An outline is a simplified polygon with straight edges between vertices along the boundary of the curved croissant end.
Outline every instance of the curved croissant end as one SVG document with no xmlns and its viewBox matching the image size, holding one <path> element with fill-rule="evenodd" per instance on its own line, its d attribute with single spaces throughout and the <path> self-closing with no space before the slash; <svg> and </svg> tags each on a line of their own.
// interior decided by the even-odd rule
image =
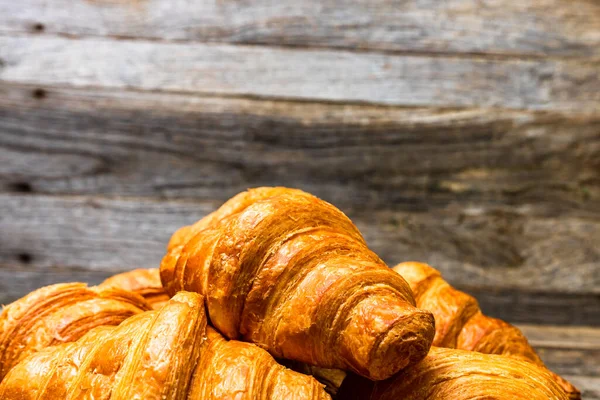
<svg viewBox="0 0 600 400">
<path fill-rule="evenodd" d="M 194 293 L 181 292 L 175 295 L 163 308 L 133 316 L 117 327 L 100 327 L 90 331 L 78 341 L 47 348 L 26 358 L 12 369 L 0 385 L 0 398 L 28 400 L 64 399 L 71 400 L 85 398 L 127 400 L 132 399 L 215 400 L 224 398 L 273 400 L 294 399 L 325 400 L 330 399 L 315 379 L 286 369 L 278 364 L 267 352 L 251 344 L 225 340 L 213 330 L 209 330 L 206 339 L 206 319 L 202 297 Z"/>
<path fill-rule="evenodd" d="M 28 355 L 52 345 L 76 340 L 94 327 L 104 325 L 117 325 L 129 317 L 150 309 L 150 305 L 141 297 L 133 293 L 115 288 L 88 287 L 82 283 L 70 283 L 66 284 L 56 284 L 41 288 L 14 302 L 5 307 L 0 315 L 0 381 L 16 363 Z"/>
<path fill-rule="evenodd" d="M 255 345 L 234 340 L 228 341 L 212 328 L 207 327 L 207 345 L 203 352 L 195 373 L 192 384 L 189 399 L 215 399 L 232 398 L 232 393 L 245 394 L 235 399 L 246 400 L 262 399 L 319 400 L 331 399 L 323 387 L 316 379 L 288 369 L 277 363 L 269 353 Z"/>
<path fill-rule="evenodd" d="M 160 278 L 160 274 L 157 268 L 151 269 L 137 269 L 115 275 L 107 279 L 99 285 L 100 288 L 111 287 L 116 287 L 125 290 L 134 292 L 140 295 L 151 305 L 153 309 L 159 309 L 170 299 L 162 285 Z"/>
<path fill-rule="evenodd" d="M 470 400 L 479 399 L 516 400 L 567 400 L 566 395 L 546 370 L 531 363 L 507 357 L 452 349 L 432 347 L 428 356 L 412 368 L 403 371 L 387 381 L 376 383 L 370 400 Z"/>
<path fill-rule="evenodd" d="M 442 277 L 438 271 L 426 264 L 415 262 L 406 262 L 396 265 L 393 270 L 402 275 L 410 285 L 415 297 L 417 306 L 430 311 L 434 314 L 436 322 L 436 331 L 433 345 L 443 347 L 474 351 L 489 354 L 498 354 L 521 359 L 545 368 L 544 364 L 519 329 L 501 320 L 483 315 L 475 298 L 450 286 Z M 580 392 L 571 384 L 560 376 L 548 371 L 568 395 L 573 400 L 581 398 Z"/>
<path fill-rule="evenodd" d="M 348 369 L 375 380 L 384 379 L 426 355 L 434 334 L 434 322 L 431 313 L 416 308 L 409 286 L 399 275 L 392 272 L 367 246 L 359 231 L 342 212 L 330 204 L 302 191 L 283 188 L 259 188 L 239 194 L 224 204 L 220 209 L 193 225 L 177 232 L 170 241 L 168 252 L 161 264 L 161 279 L 169 294 L 185 289 L 205 295 L 211 321 L 220 332 L 232 339 L 240 337 L 259 345 L 278 357 L 291 359 L 325 367 Z"/>
</svg>

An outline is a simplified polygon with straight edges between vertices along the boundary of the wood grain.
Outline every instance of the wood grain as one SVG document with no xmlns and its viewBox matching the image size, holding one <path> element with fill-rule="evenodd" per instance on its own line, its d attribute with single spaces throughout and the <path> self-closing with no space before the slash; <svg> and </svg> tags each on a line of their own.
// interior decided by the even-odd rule
<svg viewBox="0 0 600 400">
<path fill-rule="evenodd" d="M 498 285 L 478 286 L 477 282 L 455 284 L 458 288 L 476 297 L 484 313 L 515 323 L 533 323 L 543 325 L 547 324 L 568 325 L 598 325 L 598 309 L 600 309 L 600 298 L 599 294 L 582 293 L 578 294 L 570 292 L 567 296 L 552 289 L 546 291 L 542 288 L 518 289 L 503 289 L 501 280 Z M 542 268 L 540 274 L 546 273 Z M 598 272 L 589 271 L 593 274 Z"/>
<path fill-rule="evenodd" d="M 546 347 L 549 348 L 569 348 L 592 349 L 600 349 L 600 335 L 597 328 L 581 326 L 576 326 L 570 327 L 546 325 L 545 326 L 526 324 L 517 324 L 517 327 L 525 334 L 532 345 L 538 348 Z"/>
<path fill-rule="evenodd" d="M 70 282 L 83 282 L 93 285 L 101 283 L 103 280 L 112 275 L 110 269 L 96 271 L 83 268 L 70 268 L 58 266 L 54 266 L 50 269 L 32 267 L 26 263 L 22 265 L 12 265 L 0 264 L 0 305 L 5 305 L 41 287 L 57 283 Z M 115 273 L 124 270 L 122 269 L 114 269 Z M 29 254 L 28 252 L 23 252 L 22 255 Z"/>
<path fill-rule="evenodd" d="M 299 46 L 315 46 L 392 51 L 505 54 L 522 56 L 541 55 L 588 57 L 600 55 L 600 4 L 587 0 L 541 0 L 521 2 L 506 0 L 454 0 L 433 2 L 428 0 L 374 0 L 236 1 L 165 2 L 160 0 L 94 1 L 48 0 L 0 0 L 0 30 L 7 33 L 24 32 L 43 32 L 81 36 L 85 35 L 191 41 L 201 41 Z"/>
<path fill-rule="evenodd" d="M 600 215 L 600 116 L 577 116 L 490 109 L 443 110 L 422 108 L 407 109 L 358 105 L 319 104 L 89 89 L 47 88 L 42 91 L 34 86 L 5 85 L 0 88 L 0 191 L 54 194 L 96 194 L 224 201 L 248 187 L 276 184 L 300 187 L 346 208 L 362 211 L 391 209 L 424 212 L 459 205 L 477 212 L 477 207 L 506 206 L 513 212 L 537 216 L 574 216 L 597 219 Z"/>
<path fill-rule="evenodd" d="M 599 293 L 600 265 L 600 254 L 597 245 L 600 234 L 600 225 L 597 219 L 584 219 L 576 217 L 536 217 L 499 207 L 454 207 L 427 213 L 415 213 L 392 211 L 374 211 L 370 213 L 356 213 L 348 211 L 367 238 L 371 247 L 391 265 L 401 261 L 417 260 L 429 263 L 440 270 L 450 281 L 460 285 L 498 290 L 509 287 L 531 292 L 542 291 L 548 292 L 561 291 L 575 293 Z"/>
<path fill-rule="evenodd" d="M 553 370 L 562 375 L 593 376 L 600 376 L 600 340 L 600 329 L 580 326 L 569 327 L 530 325 L 518 325 L 546 364 Z"/>
<path fill-rule="evenodd" d="M 528 288 L 543 288 L 557 298 L 583 297 L 589 306 L 597 309 L 600 304 L 599 287 L 600 256 L 596 245 L 600 232 L 600 223 L 573 217 L 564 217 L 559 220 L 549 217 L 532 217 L 513 215 L 505 222 L 494 210 L 480 211 L 475 215 L 463 211 L 462 223 L 459 210 L 430 213 L 385 212 L 357 213 L 346 210 L 361 229 L 372 248 L 390 264 L 409 259 L 426 260 L 441 269 L 449 281 L 457 285 L 472 285 L 483 291 L 496 290 L 498 295 L 514 296 L 514 292 L 526 293 Z M 191 223 L 218 206 L 213 202 L 189 202 L 112 199 L 74 197 L 70 198 L 0 194 L 0 258 L 7 264 L 38 271 L 58 267 L 92 271 L 95 279 L 102 270 L 108 273 L 140 267 L 150 267 L 158 265 L 170 234 L 180 226 Z M 584 323 L 588 325 L 600 325 L 598 313 L 580 310 L 581 302 L 570 303 L 564 299 L 561 311 L 562 323 Z M 556 310 L 549 307 L 552 303 L 535 294 L 529 302 L 529 310 L 546 316 L 550 322 Z M 509 319 L 512 314 L 519 315 L 518 303 L 511 309 L 501 308 L 500 316 Z M 486 297 L 480 297 L 485 311 L 489 305 Z M 18 295 L 10 289 L 5 298 Z M 17 282 L 20 274 L 5 282 Z M 558 226 L 562 227 L 559 232 L 548 234 Z M 494 298 L 492 304 L 502 303 L 502 299 Z M 572 310 L 563 304 L 573 304 Z"/>
<path fill-rule="evenodd" d="M 412 106 L 460 107 L 474 106 L 542 110 L 563 110 L 575 112 L 596 112 L 600 107 L 600 60 L 508 60 L 495 58 L 372 54 L 330 50 L 290 49 L 250 46 L 111 40 L 91 38 L 77 40 L 58 37 L 36 36 L 0 37 L 0 82 L 53 85 L 89 86 L 170 92 L 209 93 L 233 96 L 246 96 L 344 102 L 360 102 Z"/>
</svg>

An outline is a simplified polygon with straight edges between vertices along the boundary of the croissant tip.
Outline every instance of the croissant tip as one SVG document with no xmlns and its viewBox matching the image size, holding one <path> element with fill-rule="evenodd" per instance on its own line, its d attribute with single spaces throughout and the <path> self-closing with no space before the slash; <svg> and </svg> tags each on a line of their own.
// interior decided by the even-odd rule
<svg viewBox="0 0 600 400">
<path fill-rule="evenodd" d="M 386 332 L 372 357 L 375 360 L 369 373 L 369 378 L 376 381 L 387 379 L 399 371 L 422 360 L 427 354 L 431 346 L 435 333 L 433 316 L 430 312 L 423 310 L 417 309 L 411 315 L 398 321 Z"/>
</svg>

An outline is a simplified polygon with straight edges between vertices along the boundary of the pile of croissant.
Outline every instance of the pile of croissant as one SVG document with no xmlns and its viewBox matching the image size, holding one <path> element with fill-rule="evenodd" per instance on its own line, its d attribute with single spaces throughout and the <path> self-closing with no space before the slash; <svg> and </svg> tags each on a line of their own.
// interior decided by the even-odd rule
<svg viewBox="0 0 600 400">
<path fill-rule="evenodd" d="M 57 284 L 39 289 L 5 307 L 0 315 L 0 399 L 331 399 L 408 400 L 435 399 L 580 399 L 577 388 L 547 369 L 517 327 L 482 314 L 474 298 L 451 287 L 432 266 L 408 261 L 390 269 L 367 245 L 355 225 L 335 206 L 299 190 L 283 188 L 257 188 L 238 194 L 207 217 L 174 233 L 159 269 L 137 270 L 117 275 L 92 288 L 82 283 Z"/>
</svg>

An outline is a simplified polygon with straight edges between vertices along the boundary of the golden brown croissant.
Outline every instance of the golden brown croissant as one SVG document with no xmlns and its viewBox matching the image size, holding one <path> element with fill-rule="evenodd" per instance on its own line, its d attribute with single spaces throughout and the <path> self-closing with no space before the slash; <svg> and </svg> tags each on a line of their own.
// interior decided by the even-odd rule
<svg viewBox="0 0 600 400">
<path fill-rule="evenodd" d="M 450 286 L 442 277 L 438 271 L 426 264 L 414 262 L 404 262 L 392 268 L 407 280 L 413 291 L 418 307 L 431 311 L 435 315 L 436 325 L 436 332 L 433 344 L 437 346 L 467 350 L 490 354 L 496 354 L 509 356 L 527 361 L 543 367 L 543 363 L 519 329 L 501 320 L 483 315 L 475 298 Z M 572 399 L 580 399 L 580 393 L 574 386 L 559 376 L 550 372 L 558 383 Z"/>
<path fill-rule="evenodd" d="M 485 354 L 460 350 L 432 347 L 427 357 L 413 367 L 402 371 L 387 381 L 375 383 L 372 395 L 366 398 L 370 400 L 466 400 L 484 399 L 505 400 L 564 400 L 568 398 L 546 369 L 541 368 L 531 363 L 503 356 Z"/>
<path fill-rule="evenodd" d="M 359 231 L 342 212 L 330 204 L 302 191 L 283 188 L 260 188 L 241 193 L 227 202 L 218 210 L 192 226 L 183 228 L 174 234 L 161 266 L 161 279 L 168 293 L 172 295 L 180 290 L 199 292 L 205 296 L 211 322 L 221 333 L 232 339 L 241 337 L 259 345 L 278 357 L 296 360 L 325 367 L 348 369 L 375 380 L 384 379 L 426 355 L 434 334 L 434 323 L 431 313 L 415 308 L 410 288 L 400 276 L 392 272 L 367 246 Z"/>
<path fill-rule="evenodd" d="M 267 399 L 290 399 L 323 400 L 330 399 L 323 386 L 315 379 L 309 376 L 295 372 L 278 364 L 268 352 L 253 344 L 232 340 L 227 340 L 211 327 L 207 327 L 207 347 L 203 352 L 195 372 L 190 399 L 213 399 L 234 398 L 233 394 L 237 395 L 240 400 Z"/>
<path fill-rule="evenodd" d="M 158 268 L 152 269 L 138 269 L 118 274 L 107 279 L 98 286 L 101 287 L 118 287 L 122 289 L 135 292 L 145 298 L 147 302 L 151 305 L 153 309 L 159 309 L 170 299 L 162 285 L 160 278 L 160 274 Z"/>
<path fill-rule="evenodd" d="M 330 398 L 315 379 L 289 370 L 278 364 L 267 352 L 252 344 L 226 340 L 210 328 L 207 337 L 203 298 L 195 293 L 182 292 L 177 294 L 160 309 L 139 314 L 128 319 L 117 327 L 100 327 L 90 331 L 78 341 L 50 347 L 30 356 L 14 367 L 0 384 L 0 398 L 17 400 L 72 399 L 86 398 L 119 400 L 142 399 L 195 400 L 228 399 L 292 399 L 325 400 Z"/>
<path fill-rule="evenodd" d="M 5 307 L 0 315 L 0 381 L 17 362 L 28 355 L 51 345 L 77 340 L 92 328 L 103 325 L 117 325 L 129 317 L 150 309 L 150 305 L 141 297 L 133 293 L 116 288 L 87 287 L 83 282 L 51 285 L 37 290 Z"/>
</svg>

